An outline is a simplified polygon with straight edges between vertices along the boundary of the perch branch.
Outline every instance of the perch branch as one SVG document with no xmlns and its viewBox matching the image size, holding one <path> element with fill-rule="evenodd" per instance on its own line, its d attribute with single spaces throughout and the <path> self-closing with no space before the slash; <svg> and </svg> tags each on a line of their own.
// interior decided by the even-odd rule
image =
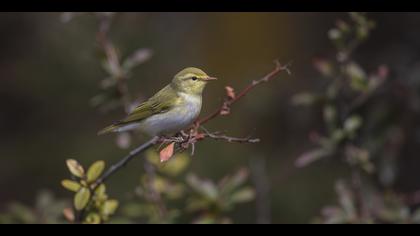
<svg viewBox="0 0 420 236">
<path fill-rule="evenodd" d="M 115 164 L 113 165 L 99 178 L 97 180 L 95 183 L 95 188 L 105 181 L 117 171 L 123 167 L 131 160 L 142 152 L 156 144 L 159 139 L 160 138 L 156 136 L 154 137 L 133 150 L 126 156 Z"/>
<path fill-rule="evenodd" d="M 187 149 L 190 145 L 194 148 L 195 143 L 206 138 L 209 138 L 217 140 L 223 140 L 228 142 L 247 143 L 255 143 L 260 141 L 259 139 L 247 137 L 243 138 L 232 137 L 217 133 L 210 133 L 201 125 L 220 115 L 233 104 L 243 97 L 259 84 L 268 82 L 277 76 L 280 72 L 285 71 L 290 75 L 289 64 L 283 66 L 277 60 L 275 69 L 259 80 L 255 80 L 235 96 L 228 96 L 220 108 L 215 111 L 201 120 L 196 122 L 194 126 L 190 128 L 188 133 L 183 131 L 176 136 L 166 138 L 155 136 L 132 151 L 129 154 L 113 165 L 99 178 L 95 182 L 93 186 L 93 191 L 134 158 L 147 149 L 158 143 L 173 142 L 178 143 L 182 150 Z M 111 65 L 119 65 L 118 57 L 117 57 L 115 49 L 107 39 L 107 30 L 109 26 L 109 19 L 101 23 L 102 25 L 98 34 L 98 39 L 101 43 L 107 55 L 108 61 Z M 80 222 L 84 212 L 80 210 L 76 222 Z M 198 128 L 202 128 L 205 133 L 198 132 Z M 165 212 L 164 208 L 160 208 L 162 214 L 163 216 Z M 128 91 L 123 90 L 124 94 L 128 95 Z M 129 107 L 129 99 L 128 104 Z"/>
</svg>

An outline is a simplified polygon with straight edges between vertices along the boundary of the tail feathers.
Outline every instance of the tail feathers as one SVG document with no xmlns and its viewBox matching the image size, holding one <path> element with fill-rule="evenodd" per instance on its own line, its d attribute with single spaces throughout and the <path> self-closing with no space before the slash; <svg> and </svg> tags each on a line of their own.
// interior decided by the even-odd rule
<svg viewBox="0 0 420 236">
<path fill-rule="evenodd" d="M 111 125 L 107 127 L 106 127 L 98 132 L 97 134 L 100 135 L 106 134 L 114 132 L 116 132 L 119 127 L 120 126 L 113 124 L 115 125 Z"/>
</svg>

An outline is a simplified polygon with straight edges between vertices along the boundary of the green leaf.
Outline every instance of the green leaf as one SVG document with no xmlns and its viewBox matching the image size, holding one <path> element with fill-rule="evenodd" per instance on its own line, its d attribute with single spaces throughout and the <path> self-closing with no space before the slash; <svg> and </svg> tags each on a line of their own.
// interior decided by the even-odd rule
<svg viewBox="0 0 420 236">
<path fill-rule="evenodd" d="M 106 200 L 104 204 L 102 210 L 102 214 L 106 215 L 107 216 L 114 214 L 118 207 L 119 203 L 117 200 Z"/>
<path fill-rule="evenodd" d="M 187 181 L 190 186 L 197 192 L 207 198 L 211 200 L 216 200 L 219 194 L 218 190 L 215 184 L 209 180 L 200 180 L 197 176 L 193 175 L 189 175 L 188 177 L 187 175 Z"/>
<path fill-rule="evenodd" d="M 357 115 L 354 115 L 345 120 L 344 125 L 344 129 L 350 134 L 354 132 L 361 127 L 362 123 L 362 119 L 361 117 Z"/>
<path fill-rule="evenodd" d="M 174 177 L 178 175 L 184 171 L 189 164 L 190 160 L 188 155 L 184 153 L 178 153 L 180 154 L 175 154 L 173 158 L 169 161 L 165 163 L 160 165 L 159 171 L 170 176 Z"/>
<path fill-rule="evenodd" d="M 102 173 L 105 168 L 105 162 L 101 160 L 99 161 L 97 161 L 91 165 L 87 172 L 87 181 L 90 182 L 90 183 L 95 181 Z"/>
<path fill-rule="evenodd" d="M 165 178 L 159 176 L 155 176 L 152 183 L 154 190 L 158 192 L 158 193 L 162 193 L 164 192 L 169 188 L 167 188 L 169 184 Z"/>
<path fill-rule="evenodd" d="M 253 188 L 249 187 L 246 187 L 234 193 L 231 197 L 231 201 L 234 203 L 240 203 L 247 202 L 253 200 L 255 196 L 255 192 Z"/>
<path fill-rule="evenodd" d="M 72 159 L 68 159 L 66 162 L 68 168 L 71 173 L 75 176 L 80 178 L 84 177 L 84 173 L 85 173 L 83 168 L 76 160 Z"/>
<path fill-rule="evenodd" d="M 234 174 L 234 175 L 227 178 L 223 178 L 225 179 L 221 181 L 221 192 L 224 193 L 230 193 L 232 192 L 243 184 L 244 184 L 247 179 L 249 175 L 248 169 L 242 168 Z"/>
<path fill-rule="evenodd" d="M 89 224 L 100 224 L 101 222 L 101 216 L 100 218 L 99 214 L 95 213 L 90 213 L 86 218 L 84 222 L 84 223 Z"/>
<path fill-rule="evenodd" d="M 190 162 L 189 156 L 187 154 L 183 153 L 178 153 L 173 156 L 170 161 L 163 163 L 160 162 L 159 157 L 159 153 L 153 150 L 148 150 L 146 153 L 146 158 L 150 163 L 156 167 L 158 171 L 164 174 L 174 177 L 182 173 L 188 166 Z"/>
<path fill-rule="evenodd" d="M 105 184 L 101 184 L 96 188 L 95 193 L 97 196 L 103 196 L 106 192 L 106 188 Z"/>
<path fill-rule="evenodd" d="M 368 82 L 366 72 L 357 64 L 353 62 L 350 62 L 346 67 L 346 72 L 350 79 L 351 79 L 350 84 L 353 89 L 357 91 L 366 91 L 368 87 Z"/>
<path fill-rule="evenodd" d="M 85 187 L 82 187 L 76 194 L 74 197 L 74 203 L 75 209 L 79 211 L 84 209 L 87 205 L 89 202 L 91 194 L 89 189 Z"/>
<path fill-rule="evenodd" d="M 147 161 L 156 167 L 162 166 L 160 164 L 159 157 L 158 151 L 157 153 L 154 149 L 150 149 L 148 150 L 147 150 L 145 154 Z"/>
<path fill-rule="evenodd" d="M 62 180 L 61 182 L 62 186 L 68 190 L 75 192 L 78 192 L 81 186 L 78 182 L 70 180 L 65 179 L 67 180 Z"/>
</svg>

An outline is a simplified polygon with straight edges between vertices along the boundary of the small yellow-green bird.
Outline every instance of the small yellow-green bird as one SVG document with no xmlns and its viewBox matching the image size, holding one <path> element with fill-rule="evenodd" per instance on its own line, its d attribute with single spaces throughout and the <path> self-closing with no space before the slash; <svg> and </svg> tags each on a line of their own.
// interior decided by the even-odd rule
<svg viewBox="0 0 420 236">
<path fill-rule="evenodd" d="M 137 106 L 127 117 L 105 128 L 98 132 L 99 135 L 114 132 L 122 132 L 136 129 L 143 133 L 152 136 L 158 136 L 168 134 L 172 134 L 178 132 L 192 124 L 198 116 L 200 112 L 202 104 L 202 93 L 208 81 L 216 80 L 216 78 L 209 76 L 200 69 L 192 67 L 188 67 L 176 74 L 170 84 L 166 86 L 146 101 Z"/>
</svg>

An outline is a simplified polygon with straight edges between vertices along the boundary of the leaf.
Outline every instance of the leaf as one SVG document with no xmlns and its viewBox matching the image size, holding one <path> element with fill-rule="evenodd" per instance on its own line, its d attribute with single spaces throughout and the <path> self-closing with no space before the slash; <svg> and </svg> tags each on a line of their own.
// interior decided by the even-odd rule
<svg viewBox="0 0 420 236">
<path fill-rule="evenodd" d="M 105 168 L 105 162 L 101 160 L 99 161 L 97 161 L 91 165 L 87 172 L 87 181 L 90 183 L 95 181 L 102 173 Z"/>
<path fill-rule="evenodd" d="M 158 171 L 162 173 L 173 177 L 178 175 L 186 169 L 190 162 L 189 156 L 185 153 L 178 153 L 173 156 L 171 161 L 164 164 L 161 164 L 159 155 L 155 150 L 151 149 L 149 149 L 146 153 L 146 159 L 153 165 L 158 169 Z"/>
<path fill-rule="evenodd" d="M 67 221 L 68 220 L 70 222 L 74 222 L 75 218 L 75 216 L 73 210 L 70 208 L 66 208 L 63 210 L 63 214 Z"/>
<path fill-rule="evenodd" d="M 161 162 L 165 162 L 169 160 L 173 155 L 174 151 L 174 148 L 175 142 L 172 142 L 163 149 L 160 152 L 160 160 Z"/>
<path fill-rule="evenodd" d="M 168 189 L 168 184 L 165 178 L 158 176 L 156 176 L 156 177 L 152 179 L 152 183 L 151 183 L 153 187 L 154 191 L 156 191 L 158 193 L 162 193 L 166 190 Z"/>
<path fill-rule="evenodd" d="M 100 224 L 101 222 L 101 216 L 100 218 L 99 214 L 95 213 L 90 213 L 86 218 L 84 222 L 84 223 L 89 224 Z"/>
<path fill-rule="evenodd" d="M 109 216 L 110 215 L 114 214 L 118 207 L 119 203 L 117 200 L 106 200 L 104 204 L 102 210 L 102 214 Z"/>
<path fill-rule="evenodd" d="M 159 166 L 159 171 L 170 176 L 174 177 L 178 175 L 184 171 L 190 163 L 190 159 L 188 155 L 184 153 L 175 154 L 171 161 Z"/>
<path fill-rule="evenodd" d="M 225 89 L 227 97 L 231 100 L 235 98 L 236 96 L 233 88 L 229 86 L 226 86 Z"/>
<path fill-rule="evenodd" d="M 81 186 L 78 182 L 70 180 L 65 179 L 67 180 L 62 180 L 61 182 L 62 186 L 68 190 L 75 192 L 78 192 Z"/>
<path fill-rule="evenodd" d="M 82 187 L 76 194 L 74 197 L 74 203 L 75 209 L 79 211 L 84 209 L 87 205 L 89 202 L 91 194 L 89 189 L 85 187 Z"/>
<path fill-rule="evenodd" d="M 234 203 L 241 203 L 250 201 L 254 199 L 255 197 L 255 191 L 253 188 L 249 187 L 245 187 L 238 191 L 233 194 L 232 193 L 231 200 Z"/>
<path fill-rule="evenodd" d="M 221 187 L 221 192 L 226 193 L 230 193 L 232 192 L 243 184 L 244 184 L 247 179 L 249 175 L 248 169 L 242 168 L 234 174 L 234 175 L 224 179 L 225 180 L 222 180 L 220 185 Z"/>
<path fill-rule="evenodd" d="M 341 32 L 338 29 L 334 28 L 328 31 L 328 37 L 332 40 L 337 40 L 341 38 L 342 36 Z"/>
<path fill-rule="evenodd" d="M 211 200 L 216 200 L 218 196 L 218 190 L 215 184 L 209 180 L 200 180 L 197 176 L 193 175 L 189 175 L 188 177 L 187 175 L 187 181 L 190 186 L 197 192 L 207 198 Z"/>
<path fill-rule="evenodd" d="M 68 159 L 66 162 L 68 168 L 71 173 L 75 176 L 80 178 L 84 177 L 84 170 L 83 168 L 76 160 L 72 159 Z"/>
<path fill-rule="evenodd" d="M 338 197 L 338 198 L 340 205 L 346 214 L 348 218 L 352 219 L 356 218 L 356 214 L 357 210 L 356 209 L 354 195 L 353 193 L 347 184 L 343 181 L 340 180 L 336 182 L 335 186 Z"/>
<path fill-rule="evenodd" d="M 95 193 L 97 196 L 103 196 L 106 192 L 106 188 L 105 184 L 101 184 L 96 188 Z"/>
<path fill-rule="evenodd" d="M 350 62 L 346 67 L 346 72 L 349 77 L 351 80 L 351 84 L 350 84 L 353 89 L 359 91 L 365 91 L 368 87 L 368 82 L 366 72 L 357 64 L 353 62 Z"/>
<path fill-rule="evenodd" d="M 361 117 L 357 115 L 354 115 L 345 120 L 344 124 L 344 128 L 347 132 L 352 133 L 356 131 L 362 124 L 362 119 Z"/>
<path fill-rule="evenodd" d="M 304 153 L 300 156 L 299 156 L 295 162 L 296 167 L 301 168 L 306 166 L 318 160 L 331 154 L 331 151 L 323 148 L 319 148 L 321 149 L 315 149 Z"/>
</svg>

